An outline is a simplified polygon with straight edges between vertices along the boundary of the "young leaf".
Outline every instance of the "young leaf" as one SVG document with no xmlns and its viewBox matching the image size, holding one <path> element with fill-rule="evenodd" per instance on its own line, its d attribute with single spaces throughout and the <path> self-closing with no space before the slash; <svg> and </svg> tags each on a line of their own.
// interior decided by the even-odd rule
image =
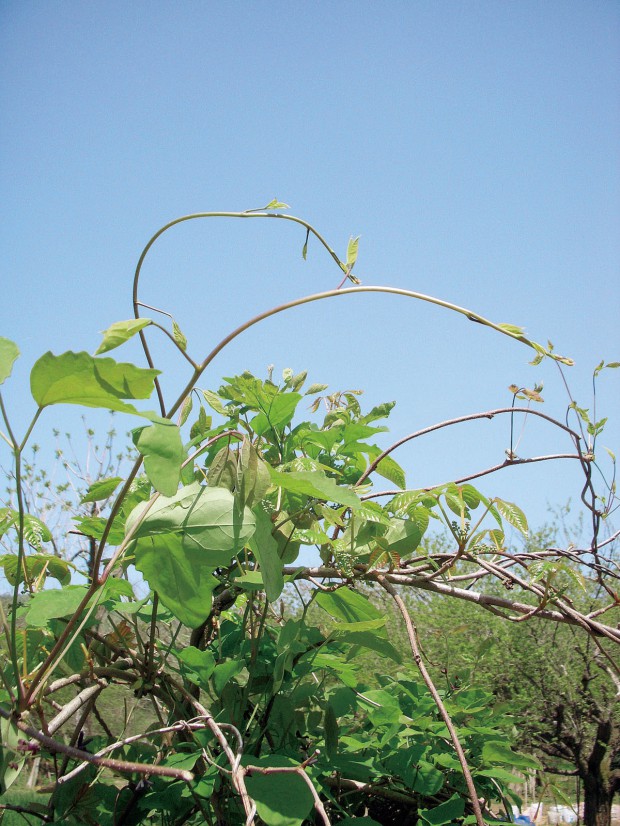
<svg viewBox="0 0 620 826">
<path fill-rule="evenodd" d="M 236 496 L 241 505 L 251 508 L 264 497 L 271 484 L 271 479 L 267 465 L 260 456 L 253 445 L 248 440 L 244 440 L 239 454 L 237 466 Z"/>
<path fill-rule="evenodd" d="M 150 425 L 132 430 L 132 440 L 144 459 L 145 472 L 156 491 L 166 496 L 172 496 L 176 493 L 180 480 L 181 466 L 186 457 L 179 429 L 173 422 L 163 420 Z"/>
<path fill-rule="evenodd" d="M 513 336 L 518 337 L 524 336 L 525 332 L 524 328 L 514 325 L 506 323 L 502 323 L 497 325 L 497 327 Z"/>
<path fill-rule="evenodd" d="M 527 520 L 524 513 L 514 504 L 498 499 L 494 499 L 495 505 L 498 511 L 504 519 L 526 537 L 528 533 L 528 527 Z"/>
<path fill-rule="evenodd" d="M 20 353 L 19 349 L 14 342 L 4 337 L 0 337 L 0 385 L 11 375 L 13 365 Z"/>
<path fill-rule="evenodd" d="M 56 404 L 66 403 L 98 408 L 102 408 L 141 415 L 132 405 L 124 403 L 122 399 L 148 399 L 153 391 L 155 377 L 160 374 L 159 370 L 139 368 L 132 364 L 115 362 L 112 358 L 97 359 L 84 352 L 69 352 L 56 356 L 48 351 L 33 366 L 30 379 L 32 396 L 40 407 Z"/>
<path fill-rule="evenodd" d="M 231 449 L 230 445 L 226 445 L 217 452 L 210 465 L 207 474 L 207 482 L 212 487 L 220 487 L 230 491 L 234 489 L 237 479 L 237 453 Z"/>
<path fill-rule="evenodd" d="M 271 200 L 263 209 L 289 209 L 290 207 L 289 205 L 276 199 Z"/>
<path fill-rule="evenodd" d="M 308 243 L 309 239 L 309 233 L 310 235 L 309 228 L 306 233 L 306 236 L 304 244 L 302 250 L 302 254 L 303 260 L 307 260 Z"/>
<path fill-rule="evenodd" d="M 173 336 L 174 340 L 180 348 L 185 352 L 187 348 L 187 339 L 181 330 L 181 329 L 177 322 L 173 319 L 172 324 L 173 332 Z"/>
<path fill-rule="evenodd" d="M 256 530 L 250 542 L 250 547 L 260 566 L 267 599 L 272 603 L 279 598 L 284 586 L 282 570 L 282 563 L 278 551 L 278 544 L 272 534 L 273 526 L 269 518 L 259 505 L 254 511 L 256 523 Z"/>
<path fill-rule="evenodd" d="M 141 330 L 153 323 L 151 319 L 147 318 L 140 318 L 117 322 L 113 323 L 109 328 L 102 332 L 104 339 L 94 354 L 97 355 L 107 352 L 121 345 L 132 337 Z"/>
<path fill-rule="evenodd" d="M 122 477 L 112 477 L 99 480 L 90 485 L 87 492 L 80 500 L 82 504 L 90 502 L 102 501 L 108 498 L 118 486 L 121 481 L 123 481 Z"/>
<path fill-rule="evenodd" d="M 326 389 L 327 389 L 328 385 L 324 384 L 313 383 L 306 391 L 304 395 L 312 395 L 321 392 Z"/>
<path fill-rule="evenodd" d="M 228 416 L 228 412 L 225 407 L 220 397 L 215 392 L 208 390 L 203 390 L 202 393 L 208 405 L 216 412 L 223 416 Z"/>
<path fill-rule="evenodd" d="M 193 406 L 193 395 L 191 392 L 185 399 L 182 406 L 180 415 L 179 424 L 180 427 L 184 425 L 187 421 L 192 410 Z"/>
<path fill-rule="evenodd" d="M 358 254 L 359 240 L 359 236 L 354 238 L 352 236 L 349 240 L 347 250 L 347 254 L 346 263 L 348 270 L 352 269 L 357 259 Z"/>
</svg>

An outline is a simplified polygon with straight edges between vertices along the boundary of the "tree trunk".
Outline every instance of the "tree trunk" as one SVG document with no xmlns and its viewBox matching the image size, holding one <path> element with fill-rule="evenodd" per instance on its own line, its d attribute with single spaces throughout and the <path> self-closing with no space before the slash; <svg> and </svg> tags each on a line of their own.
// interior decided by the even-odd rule
<svg viewBox="0 0 620 826">
<path fill-rule="evenodd" d="M 611 826 L 611 810 L 614 793 L 613 789 L 610 789 L 600 771 L 595 773 L 590 773 L 583 779 L 584 799 L 584 815 L 583 822 L 584 826 Z"/>
</svg>

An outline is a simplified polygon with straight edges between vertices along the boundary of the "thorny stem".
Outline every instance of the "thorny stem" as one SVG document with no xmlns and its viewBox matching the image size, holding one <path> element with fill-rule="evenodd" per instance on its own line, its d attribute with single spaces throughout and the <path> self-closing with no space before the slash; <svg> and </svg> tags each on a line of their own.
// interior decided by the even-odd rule
<svg viewBox="0 0 620 826">
<path fill-rule="evenodd" d="M 462 769 L 474 813 L 478 826 L 485 826 L 480 804 L 469 766 L 455 728 L 442 700 L 423 662 L 417 639 L 417 634 L 408 611 L 401 597 L 391 583 L 387 581 L 383 575 L 376 573 L 375 578 L 379 583 L 390 595 L 393 599 L 404 620 L 410 645 L 415 663 L 431 695 L 448 730 Z"/>
</svg>

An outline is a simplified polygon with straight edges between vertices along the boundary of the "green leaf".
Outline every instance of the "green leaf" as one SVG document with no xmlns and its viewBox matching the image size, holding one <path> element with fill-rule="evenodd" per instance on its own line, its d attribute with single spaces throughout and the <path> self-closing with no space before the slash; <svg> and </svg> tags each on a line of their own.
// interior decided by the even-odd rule
<svg viewBox="0 0 620 826">
<path fill-rule="evenodd" d="M 506 323 L 497 324 L 497 327 L 513 336 L 518 337 L 523 337 L 526 331 L 522 327 Z"/>
<path fill-rule="evenodd" d="M 276 199 L 271 200 L 263 209 L 289 209 L 290 207 L 289 205 Z"/>
<path fill-rule="evenodd" d="M 328 385 L 324 384 L 313 383 L 306 391 L 304 395 L 312 395 L 323 391 L 328 388 Z"/>
<path fill-rule="evenodd" d="M 346 263 L 347 267 L 352 269 L 357 259 L 358 254 L 359 240 L 359 236 L 354 238 L 352 236 L 349 240 L 347 248 L 347 254 Z"/>
<path fill-rule="evenodd" d="M 217 452 L 212 461 L 207 472 L 207 482 L 212 487 L 220 487 L 232 491 L 235 487 L 237 476 L 237 454 L 231 449 L 230 445 L 227 444 Z"/>
<path fill-rule="evenodd" d="M 301 826 L 312 810 L 314 803 L 311 792 L 302 778 L 293 773 L 286 773 L 263 775 L 256 773 L 249 773 L 245 779 L 248 794 L 256 803 L 258 815 L 269 826 Z M 241 762 L 245 765 L 255 765 L 262 768 L 273 767 L 287 767 L 298 766 L 299 763 L 290 758 L 281 755 L 274 754 L 261 758 L 245 757 Z"/>
<path fill-rule="evenodd" d="M 13 719 L 1 718 L 0 725 L 1 745 L 0 750 L 0 794 L 4 795 L 17 779 L 24 765 L 27 754 L 25 750 L 18 748 L 24 737 L 23 733 L 18 729 Z"/>
<path fill-rule="evenodd" d="M 105 500 L 111 495 L 123 480 L 122 477 L 111 477 L 99 480 L 90 485 L 86 493 L 81 499 L 81 504 Z"/>
<path fill-rule="evenodd" d="M 173 333 L 173 338 L 182 351 L 186 351 L 187 347 L 187 338 L 186 338 L 177 322 L 173 319 L 172 323 Z"/>
<path fill-rule="evenodd" d="M 61 585 L 69 585 L 71 580 L 70 565 L 66 560 L 50 554 L 32 554 L 24 557 L 23 561 L 30 583 L 42 575 L 46 578 L 50 576 L 58 580 Z M 18 554 L 8 554 L 0 558 L 0 566 L 4 567 L 4 572 L 9 584 L 13 585 L 24 581 L 23 567 L 18 570 Z"/>
<path fill-rule="evenodd" d="M 392 482 L 401 489 L 406 489 L 406 479 L 404 470 L 392 457 L 388 455 L 381 460 L 375 470 L 379 475 Z"/>
<path fill-rule="evenodd" d="M 385 618 L 364 595 L 346 586 L 331 592 L 320 591 L 315 598 L 315 602 L 325 611 L 333 617 L 348 622 L 364 622 L 382 619 L 385 623 Z"/>
<path fill-rule="evenodd" d="M 127 534 L 138 523 L 146 510 L 146 515 L 132 538 L 138 540 L 144 537 L 154 537 L 164 534 L 177 534 L 181 536 L 184 551 L 201 550 L 204 565 L 214 568 L 229 563 L 232 556 L 239 552 L 254 533 L 255 527 L 255 516 L 248 508 L 238 509 L 232 494 L 223 488 L 202 487 L 197 482 L 182 488 L 172 497 L 161 496 L 147 511 L 148 503 L 141 503 L 129 515 L 126 525 Z"/>
<path fill-rule="evenodd" d="M 251 508 L 258 502 L 262 500 L 271 485 L 271 479 L 268 467 L 249 440 L 244 440 L 238 458 L 237 468 L 236 497 L 238 502 Z"/>
<path fill-rule="evenodd" d="M 431 809 L 420 809 L 419 814 L 423 820 L 433 826 L 443 826 L 443 824 L 450 823 L 463 816 L 465 802 L 463 797 L 455 792 L 450 799 Z"/>
<path fill-rule="evenodd" d="M 523 784 L 523 778 L 516 775 L 512 774 L 506 770 L 499 767 L 496 768 L 478 771 L 475 773 L 475 777 L 487 777 L 495 779 L 502 783 Z"/>
<path fill-rule="evenodd" d="M 65 617 L 73 615 L 87 592 L 87 587 L 74 585 L 57 589 L 41 591 L 34 595 L 27 604 L 27 624 L 31 627 L 45 627 L 51 619 Z"/>
<path fill-rule="evenodd" d="M 302 397 L 299 393 L 292 392 L 290 393 L 279 393 L 272 398 L 267 409 L 261 412 L 251 420 L 250 424 L 253 430 L 258 436 L 262 436 L 270 430 L 280 430 L 288 424 L 292 419 L 297 406 Z"/>
<path fill-rule="evenodd" d="M 386 550 L 392 553 L 397 553 L 401 558 L 417 549 L 422 538 L 422 532 L 416 522 L 408 519 L 400 519 L 395 517 L 390 520 L 390 526 L 385 534 L 382 538 L 386 544 Z"/>
<path fill-rule="evenodd" d="M 193 406 L 193 395 L 191 392 L 185 399 L 181 408 L 179 423 L 179 426 L 183 426 L 187 421 L 192 410 Z"/>
<path fill-rule="evenodd" d="M 483 744 L 482 751 L 482 757 L 485 762 L 502 764 L 518 769 L 526 769 L 530 768 L 539 769 L 540 765 L 537 760 L 531 757 L 513 752 L 509 745 L 503 742 L 497 741 L 488 741 Z"/>
<path fill-rule="evenodd" d="M 4 337 L 0 337 L 0 385 L 11 375 L 13 365 L 20 353 L 18 346 L 12 341 Z"/>
<path fill-rule="evenodd" d="M 193 646 L 189 646 L 178 653 L 178 658 L 197 678 L 202 686 L 206 687 L 216 665 L 213 653 L 209 650 L 201 650 Z"/>
<path fill-rule="evenodd" d="M 162 420 L 149 426 L 137 428 L 132 431 L 132 439 L 137 449 L 144 458 L 144 465 L 146 473 L 152 485 L 157 491 L 165 496 L 173 496 L 178 489 L 181 472 L 181 466 L 186 457 L 179 428 L 172 421 Z"/>
<path fill-rule="evenodd" d="M 34 365 L 30 376 L 31 390 L 34 399 L 40 407 L 61 403 L 76 404 L 89 407 L 102 408 L 141 415 L 132 405 L 124 403 L 121 399 L 147 399 L 154 389 L 154 379 L 161 372 L 153 369 L 143 369 L 127 363 L 117 363 L 112 358 L 96 359 L 85 352 L 69 352 L 56 356 L 48 351 Z"/>
<path fill-rule="evenodd" d="M 387 657 L 399 664 L 402 662 L 402 657 L 395 647 L 383 637 L 369 631 L 341 631 L 341 626 L 337 626 L 333 629 L 332 633 L 337 641 L 346 643 L 353 646 L 360 646 L 374 651 L 383 657 Z"/>
<path fill-rule="evenodd" d="M 269 466 L 272 484 L 290 492 L 304 494 L 310 497 L 342 504 L 354 509 L 360 507 L 360 500 L 352 490 L 337 484 L 335 480 L 326 476 L 323 471 L 301 472 L 280 472 Z"/>
<path fill-rule="evenodd" d="M 369 817 L 362 816 L 360 817 L 348 817 L 342 820 L 338 821 L 338 826 L 381 826 L 381 824 L 377 821 Z"/>
<path fill-rule="evenodd" d="M 95 356 L 109 351 L 121 345 L 132 337 L 141 330 L 153 323 L 151 319 L 145 318 L 116 322 L 102 332 L 103 340 L 99 347 L 95 352 Z"/>
<path fill-rule="evenodd" d="M 325 708 L 324 719 L 325 746 L 328 759 L 332 760 L 338 752 L 338 743 L 339 729 L 338 724 L 333 706 L 328 702 Z"/>
<path fill-rule="evenodd" d="M 174 533 L 139 538 L 135 546 L 135 566 L 142 573 L 152 589 L 157 592 L 161 601 L 181 623 L 191 628 L 196 628 L 207 618 L 211 609 L 213 591 L 220 583 L 213 575 L 215 568 L 202 549 L 197 547 L 189 548 L 183 546 L 178 535 Z"/>
<path fill-rule="evenodd" d="M 254 512 L 256 523 L 256 530 L 250 542 L 250 547 L 259 564 L 263 579 L 267 598 L 271 602 L 277 600 L 283 590 L 284 584 L 282 569 L 282 563 L 278 551 L 278 544 L 272 534 L 273 524 L 261 507 L 257 507 Z"/>
<path fill-rule="evenodd" d="M 242 660 L 231 659 L 221 663 L 215 667 L 212 680 L 215 691 L 217 695 L 221 695 L 222 692 L 231 679 L 243 669 L 245 664 Z"/>
<path fill-rule="evenodd" d="M 412 786 L 412 790 L 424 795 L 434 795 L 441 789 L 444 783 L 444 777 L 442 772 L 438 770 L 435 766 L 427 761 L 420 760 L 414 771 L 414 777 Z"/>
<path fill-rule="evenodd" d="M 201 405 L 197 421 L 193 424 L 190 430 L 190 438 L 193 444 L 195 439 L 199 441 L 211 430 L 212 421 L 212 417 L 206 415 L 205 409 Z"/>
<path fill-rule="evenodd" d="M 528 534 L 528 525 L 527 520 L 523 512 L 515 505 L 497 498 L 494 501 L 495 506 L 503 518 L 525 536 Z"/>
<path fill-rule="evenodd" d="M 208 405 L 216 412 L 223 416 L 228 416 L 228 413 L 223 403 L 220 398 L 215 392 L 208 390 L 203 390 L 202 393 Z"/>
</svg>

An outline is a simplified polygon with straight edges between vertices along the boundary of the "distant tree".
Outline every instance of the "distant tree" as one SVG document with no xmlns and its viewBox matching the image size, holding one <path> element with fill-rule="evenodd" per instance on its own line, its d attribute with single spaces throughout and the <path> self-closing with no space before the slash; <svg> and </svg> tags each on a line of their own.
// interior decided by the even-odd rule
<svg viewBox="0 0 620 826">
<path fill-rule="evenodd" d="M 620 682 L 616 669 L 617 653 L 606 641 L 584 635 L 578 626 L 550 625 L 537 619 L 535 612 L 526 622 L 521 615 L 508 622 L 502 617 L 487 615 L 483 620 L 474 606 L 432 596 L 416 600 L 414 609 L 419 622 L 422 646 L 430 661 L 436 664 L 432 671 L 443 673 L 448 684 L 473 684 L 492 691 L 497 700 L 506 702 L 518 714 L 519 747 L 534 749 L 540 757 L 544 771 L 554 775 L 579 778 L 582 784 L 585 826 L 610 826 L 613 796 L 620 791 Z M 579 573 L 579 566 L 556 565 L 553 576 L 566 597 L 584 613 L 593 616 L 605 602 L 600 585 Z M 529 540 L 526 552 L 532 557 L 556 543 L 557 529 L 541 530 Z M 612 571 L 618 567 L 612 544 L 606 550 L 606 563 Z M 620 607 L 607 613 L 607 623 L 620 621 Z"/>
</svg>

